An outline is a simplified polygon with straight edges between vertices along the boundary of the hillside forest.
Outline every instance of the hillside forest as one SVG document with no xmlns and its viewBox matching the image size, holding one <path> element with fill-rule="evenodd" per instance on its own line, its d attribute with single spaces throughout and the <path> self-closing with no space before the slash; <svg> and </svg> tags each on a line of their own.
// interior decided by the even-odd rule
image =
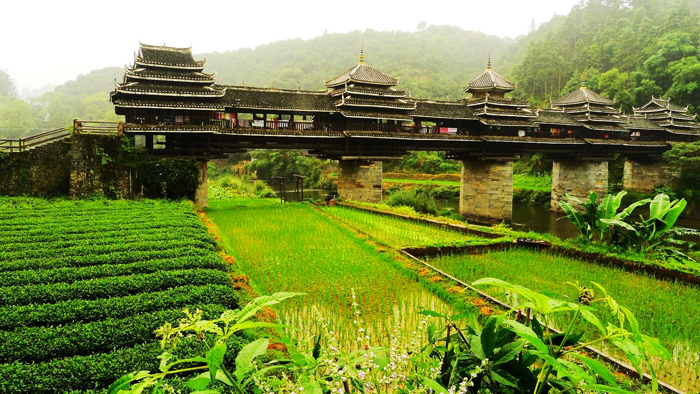
<svg viewBox="0 0 700 394">
<path fill-rule="evenodd" d="M 579 87 L 584 74 L 588 87 L 613 100 L 626 113 L 648 101 L 652 95 L 667 97 L 678 104 L 687 105 L 693 113 L 700 113 L 700 0 L 584 0 L 566 15 L 554 17 L 538 26 L 533 23 L 528 34 L 513 39 L 496 37 L 451 26 L 419 24 L 414 31 L 355 31 L 343 34 L 327 34 L 308 40 L 297 39 L 276 42 L 251 49 L 196 54 L 197 58 L 207 60 L 205 72 L 217 72 L 217 83 L 281 88 L 324 89 L 323 83 L 356 63 L 359 49 L 363 45 L 368 64 L 400 79 L 399 88 L 408 89 L 412 97 L 457 100 L 465 97 L 461 88 L 485 69 L 487 53 L 491 54 L 494 69 L 517 84 L 514 96 L 527 99 L 535 106 L 547 107 L 551 101 Z M 0 138 L 17 138 L 41 131 L 69 125 L 73 118 L 97 120 L 118 120 L 108 96 L 116 81 L 122 81 L 123 67 L 110 67 L 90 72 L 27 101 L 20 99 L 11 75 L 4 71 L 0 63 Z"/>
</svg>

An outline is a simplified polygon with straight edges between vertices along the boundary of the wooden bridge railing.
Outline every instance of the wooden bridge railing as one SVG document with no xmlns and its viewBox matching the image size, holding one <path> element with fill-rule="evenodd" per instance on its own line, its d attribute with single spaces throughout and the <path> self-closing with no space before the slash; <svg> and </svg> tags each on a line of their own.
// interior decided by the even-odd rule
<svg viewBox="0 0 700 394">
<path fill-rule="evenodd" d="M 66 138 L 71 135 L 71 131 L 67 128 L 58 128 L 27 137 L 15 139 L 0 139 L 0 152 L 16 153 L 25 151 L 48 143 Z M 75 119 L 73 122 L 73 134 L 80 134 L 115 135 L 119 136 L 123 135 L 123 122 L 83 121 Z"/>
<path fill-rule="evenodd" d="M 73 124 L 74 134 L 87 134 L 110 135 L 115 134 L 119 136 L 123 136 L 123 122 L 95 121 L 90 121 L 74 119 Z"/>
<path fill-rule="evenodd" d="M 33 135 L 28 137 L 16 139 L 0 139 L 0 151 L 8 152 L 11 153 L 20 152 L 58 140 L 68 137 L 70 135 L 70 131 L 64 127 L 52 130 Z"/>
</svg>

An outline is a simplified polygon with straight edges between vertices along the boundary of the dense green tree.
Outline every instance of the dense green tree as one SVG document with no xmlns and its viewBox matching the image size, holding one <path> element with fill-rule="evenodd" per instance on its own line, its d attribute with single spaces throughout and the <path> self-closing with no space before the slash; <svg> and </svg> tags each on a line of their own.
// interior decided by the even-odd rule
<svg viewBox="0 0 700 394">
<path fill-rule="evenodd" d="M 20 99 L 15 99 L 0 106 L 0 131 L 4 136 L 4 138 L 17 138 L 29 135 L 36 125 L 35 124 L 31 106 L 26 102 Z"/>
</svg>

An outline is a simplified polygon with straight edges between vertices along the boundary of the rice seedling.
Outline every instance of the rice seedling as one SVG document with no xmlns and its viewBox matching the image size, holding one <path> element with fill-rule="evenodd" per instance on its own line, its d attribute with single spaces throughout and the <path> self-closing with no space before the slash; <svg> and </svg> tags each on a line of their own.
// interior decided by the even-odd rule
<svg viewBox="0 0 700 394">
<path fill-rule="evenodd" d="M 391 329 L 386 324 L 397 307 L 403 310 L 402 329 L 413 329 L 416 325 L 413 314 L 423 308 L 449 312 L 447 306 L 413 280 L 404 276 L 393 267 L 388 257 L 378 252 L 376 246 L 358 239 L 356 235 L 304 204 L 288 204 L 274 207 L 261 205 L 244 207 L 238 202 L 213 202 L 207 214 L 218 226 L 222 239 L 230 254 L 236 258 L 242 271 L 249 275 L 252 286 L 267 294 L 280 291 L 305 292 L 307 296 L 293 299 L 281 306 L 278 312 L 285 322 L 299 330 L 306 344 L 312 344 L 308 339 L 318 334 L 317 318 L 312 311 L 314 307 L 324 314 L 329 314 L 334 324 L 332 330 L 350 346 L 357 335 L 352 324 L 352 290 L 353 288 L 372 334 L 384 340 Z"/>
<path fill-rule="evenodd" d="M 574 296 L 572 288 L 564 283 L 578 281 L 585 286 L 593 282 L 601 284 L 617 301 L 631 309 L 639 321 L 641 331 L 648 335 L 659 338 L 664 345 L 673 352 L 673 360 L 662 365 L 655 365 L 660 374 L 659 378 L 682 389 L 697 388 L 700 384 L 700 334 L 697 329 L 700 325 L 700 289 L 693 286 L 661 280 L 645 275 L 623 271 L 617 268 L 595 265 L 587 262 L 543 252 L 514 249 L 514 250 L 477 255 L 453 255 L 436 258 L 428 262 L 468 283 L 487 275 L 539 291 L 545 291 Z M 493 289 L 488 291 L 494 296 L 511 303 L 518 302 L 503 291 Z M 614 315 L 607 318 L 614 319 Z"/>
<path fill-rule="evenodd" d="M 322 209 L 338 219 L 370 235 L 378 241 L 396 248 L 427 246 L 463 245 L 485 242 L 485 239 L 433 226 L 387 216 L 382 216 L 363 211 L 341 207 L 326 207 Z"/>
</svg>

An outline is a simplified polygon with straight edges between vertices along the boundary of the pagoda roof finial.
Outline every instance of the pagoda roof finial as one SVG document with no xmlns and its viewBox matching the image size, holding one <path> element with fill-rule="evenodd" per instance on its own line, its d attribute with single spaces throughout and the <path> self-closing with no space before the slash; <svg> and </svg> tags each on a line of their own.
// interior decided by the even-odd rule
<svg viewBox="0 0 700 394">
<path fill-rule="evenodd" d="M 488 53 L 487 68 L 487 70 L 490 70 L 491 68 L 491 59 L 490 50 Z"/>
<path fill-rule="evenodd" d="M 586 75 L 585 70 L 582 74 L 581 86 L 580 88 L 584 90 L 587 89 L 586 84 Z"/>
<path fill-rule="evenodd" d="M 364 65 L 365 63 L 364 59 L 363 46 L 363 42 L 362 44 L 359 59 L 359 64 Z"/>
</svg>

